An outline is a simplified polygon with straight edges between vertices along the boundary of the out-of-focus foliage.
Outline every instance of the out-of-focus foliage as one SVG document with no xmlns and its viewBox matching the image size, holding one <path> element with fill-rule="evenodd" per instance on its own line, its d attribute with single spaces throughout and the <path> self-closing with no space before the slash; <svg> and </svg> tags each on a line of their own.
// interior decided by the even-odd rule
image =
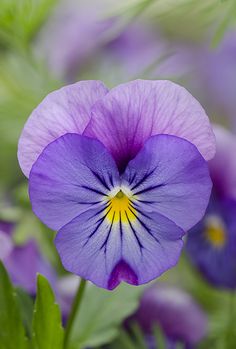
<svg viewBox="0 0 236 349">
<path fill-rule="evenodd" d="M 236 313 L 235 309 L 236 305 L 236 295 L 233 291 L 229 291 L 222 289 L 217 289 L 211 286 L 201 278 L 201 275 L 196 272 L 189 263 L 186 256 L 183 255 L 178 264 L 177 268 L 171 270 L 161 278 L 165 281 L 167 281 L 172 284 L 181 285 L 184 289 L 188 290 L 207 312 L 209 319 L 209 335 L 197 348 L 201 349 L 218 348 L 216 349 L 224 348 L 224 349 L 228 348 L 233 349 L 236 342 L 236 336 L 234 323 L 236 319 Z"/>
<path fill-rule="evenodd" d="M 5 148 L 0 154 L 0 162 L 1 182 L 11 184 L 21 177 L 16 158 L 17 146 L 17 141 L 24 123 L 29 114 L 36 105 L 47 93 L 59 85 L 51 79 L 49 73 L 41 63 L 35 59 L 34 55 L 31 48 L 31 42 L 38 31 L 49 15 L 57 1 L 55 0 L 39 0 L 35 1 L 29 0 L 2 0 L 0 8 L 0 115 L 1 147 Z"/>
<path fill-rule="evenodd" d="M 57 1 L 58 0 L 39 0 L 35 1 L 29 0 L 2 0 L 0 8 L 0 36 L 1 46 L 9 48 L 9 47 L 28 50 L 27 46 L 39 29 L 49 15 L 51 10 Z"/>
<path fill-rule="evenodd" d="M 0 60 L 0 114 L 1 136 L 1 146 L 4 147 L 4 152 L 1 152 L 0 158 L 1 168 L 1 181 L 12 184 L 16 179 L 21 177 L 16 157 L 17 151 L 17 141 L 25 121 L 32 110 L 42 99 L 50 91 L 59 86 L 55 81 L 51 80 L 48 74 L 40 64 L 34 64 L 29 56 L 25 56 L 19 53 L 17 54 L 11 51 L 4 54 Z"/>
<path fill-rule="evenodd" d="M 134 287 L 124 284 L 112 292 L 92 286 L 88 288 L 82 303 L 80 311 L 75 320 L 69 344 L 69 349 L 81 349 L 87 347 L 96 347 L 100 345 L 108 343 L 117 336 L 119 335 L 118 329 L 124 319 L 135 311 L 138 305 L 138 302 L 142 291 L 142 287 Z"/>
<path fill-rule="evenodd" d="M 153 348 L 153 344 L 157 349 L 168 349 L 168 344 L 164 334 L 160 327 L 154 325 L 151 343 L 151 346 L 147 338 L 145 339 L 142 331 L 139 326 L 135 323 L 134 323 L 130 331 L 129 332 L 122 330 L 121 329 L 120 334 L 118 338 L 114 341 L 110 347 L 110 349 L 118 349 L 122 348 L 127 349 L 149 349 L 149 347 Z M 180 343 L 176 343 L 175 348 L 178 349 L 184 349 L 184 344 Z"/>
<path fill-rule="evenodd" d="M 17 300 L 16 293 L 12 286 L 7 273 L 1 261 L 0 264 L 0 283 L 1 287 L 0 298 L 0 329 L 0 349 L 13 349 L 17 348 L 22 349 L 26 349 L 28 346 L 24 328 L 21 317 L 19 306 Z"/>
<path fill-rule="evenodd" d="M 212 43 L 214 46 L 218 44 L 227 29 L 236 22 L 236 4 L 234 0 L 209 0 L 205 1 L 193 0 L 181 0 L 177 1 L 173 0 L 134 0 L 126 2 L 122 1 L 115 7 L 113 14 L 123 16 L 127 19 L 125 20 L 134 18 L 139 11 L 143 12 L 144 11 L 149 20 L 153 21 L 164 29 L 166 33 L 174 37 L 181 37 L 190 40 L 198 40 L 203 39 L 210 31 L 212 38 Z"/>
<path fill-rule="evenodd" d="M 13 288 L 8 275 L 2 263 L 0 261 L 0 280 L 1 284 L 0 301 L 1 310 L 0 315 L 0 349 L 11 349 L 15 348 L 24 349 L 29 347 L 35 349 L 42 349 L 63 348 L 63 343 L 64 333 L 61 323 L 61 315 L 59 305 L 55 303 L 55 298 L 52 290 L 46 278 L 38 274 L 37 287 L 37 293 L 33 309 L 31 301 L 25 293 L 21 290 Z M 87 346 L 94 347 L 107 343 L 119 335 L 119 328 L 126 317 L 133 313 L 137 307 L 142 288 L 137 288 L 133 289 L 131 286 L 123 285 L 118 289 L 113 292 L 106 291 L 89 284 L 87 292 L 83 301 L 81 309 L 75 320 L 69 343 L 68 348 L 79 349 Z"/>
</svg>

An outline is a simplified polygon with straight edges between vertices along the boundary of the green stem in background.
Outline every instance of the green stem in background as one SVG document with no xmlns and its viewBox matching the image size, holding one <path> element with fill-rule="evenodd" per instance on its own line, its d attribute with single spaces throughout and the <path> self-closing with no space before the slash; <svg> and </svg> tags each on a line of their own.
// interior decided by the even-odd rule
<svg viewBox="0 0 236 349">
<path fill-rule="evenodd" d="M 68 319 L 65 331 L 64 344 L 64 348 L 66 349 L 72 328 L 75 317 L 78 313 L 81 305 L 84 294 L 86 284 L 86 280 L 82 279 L 81 280 L 79 286 L 72 305 L 71 308 L 70 314 Z"/>
<path fill-rule="evenodd" d="M 235 348 L 235 337 L 231 335 L 234 334 L 235 328 L 234 318 L 235 308 L 234 310 L 235 304 L 235 295 L 233 291 L 232 291 L 229 293 L 229 297 L 228 302 L 229 300 L 228 309 L 228 319 L 226 331 L 225 341 L 226 347 L 227 349 L 231 349 Z"/>
<path fill-rule="evenodd" d="M 127 28 L 129 24 L 139 17 L 154 1 L 155 0 L 142 0 L 135 4 L 133 6 L 133 10 L 132 7 L 120 12 L 110 14 L 110 18 L 115 17 L 120 17 L 120 21 L 115 26 L 111 28 L 103 38 L 102 41 L 103 46 L 116 38 Z"/>
</svg>

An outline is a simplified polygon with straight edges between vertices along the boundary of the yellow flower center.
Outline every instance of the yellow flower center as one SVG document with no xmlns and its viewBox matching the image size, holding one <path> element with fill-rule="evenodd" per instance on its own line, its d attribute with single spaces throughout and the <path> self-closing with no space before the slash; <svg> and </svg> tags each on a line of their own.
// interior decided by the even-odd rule
<svg viewBox="0 0 236 349">
<path fill-rule="evenodd" d="M 214 216 L 211 216 L 207 218 L 206 225 L 205 235 L 210 243 L 216 247 L 223 247 L 225 244 L 226 240 L 226 236 L 225 229 L 223 225 L 223 224 L 219 218 Z"/>
<path fill-rule="evenodd" d="M 136 220 L 136 215 L 137 215 L 136 211 L 133 206 L 131 200 L 120 190 L 114 197 L 110 197 L 108 207 L 107 205 L 106 212 L 106 216 L 109 222 L 113 223 L 117 223 L 121 221 L 123 223 L 128 223 L 133 221 Z"/>
</svg>

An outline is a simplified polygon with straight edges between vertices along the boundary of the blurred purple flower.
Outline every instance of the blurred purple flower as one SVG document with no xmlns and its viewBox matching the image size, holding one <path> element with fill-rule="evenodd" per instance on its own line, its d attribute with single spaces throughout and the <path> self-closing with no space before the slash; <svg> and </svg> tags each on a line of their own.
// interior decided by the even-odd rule
<svg viewBox="0 0 236 349">
<path fill-rule="evenodd" d="M 185 46 L 183 50 L 183 58 L 185 55 L 185 63 L 189 66 L 189 70 L 193 70 L 189 76 L 189 81 L 191 91 L 197 96 L 208 112 L 211 112 L 212 116 L 216 120 L 222 121 L 224 117 L 224 123 L 234 125 L 236 128 L 236 100 L 235 96 L 236 84 L 236 31 L 231 31 L 226 34 L 224 39 L 219 44 L 216 48 L 211 48 L 209 42 L 199 45 L 194 45 L 190 44 Z"/>
<path fill-rule="evenodd" d="M 204 79 L 203 83 L 208 89 L 209 96 L 212 102 L 212 105 L 215 105 L 215 109 L 220 107 L 222 114 L 229 117 L 231 121 L 233 121 L 236 127 L 236 100 L 235 96 L 236 84 L 236 31 L 227 33 L 224 39 L 215 50 L 208 50 L 203 63 L 202 64 L 202 75 Z"/>
<path fill-rule="evenodd" d="M 136 313 L 132 318 L 132 320 L 137 322 L 149 340 L 151 348 L 152 347 L 154 326 L 160 326 L 160 327 L 167 338 L 168 348 L 174 349 L 177 341 L 185 344 L 187 348 L 193 348 L 194 345 L 204 338 L 207 332 L 208 322 L 205 314 L 195 302 L 190 295 L 180 289 L 164 284 L 156 284 L 146 289 L 141 299 L 140 306 Z"/>
<path fill-rule="evenodd" d="M 56 76 L 70 80 L 74 80 L 77 70 L 91 58 L 96 50 L 100 47 L 108 29 L 111 28 L 113 21 L 102 19 L 102 12 L 104 16 L 104 2 L 97 3 L 95 7 L 93 2 L 89 0 L 85 2 L 83 1 L 65 0 L 67 1 L 61 1 L 54 14 L 51 18 L 38 38 L 37 47 L 38 55 L 42 56 L 45 58 L 49 68 Z"/>
<path fill-rule="evenodd" d="M 13 226 L 11 223 L 0 221 L 0 258 L 3 262 L 15 286 L 23 288 L 31 294 L 36 294 L 36 274 L 40 273 L 47 277 L 53 286 L 56 280 L 56 276 L 51 267 L 49 263 L 45 260 L 41 254 L 35 241 L 31 240 L 27 242 L 23 245 L 15 245 L 15 244 L 12 238 L 12 232 Z"/>
<path fill-rule="evenodd" d="M 183 88 L 169 81 L 153 81 L 137 80 L 116 87 L 109 91 L 100 81 L 84 81 L 63 88 L 48 95 L 45 99 L 33 112 L 26 123 L 19 142 L 18 157 L 22 170 L 29 178 L 29 190 L 31 203 L 35 214 L 52 229 L 59 230 L 55 242 L 64 266 L 67 270 L 91 281 L 101 287 L 113 289 L 122 281 L 137 285 L 145 283 L 155 278 L 176 264 L 183 244 L 182 238 L 185 232 L 201 219 L 206 209 L 211 189 L 211 183 L 206 160 L 213 157 L 215 149 L 215 140 L 208 118 L 199 103 Z"/>
<path fill-rule="evenodd" d="M 163 37 L 156 26 L 149 25 L 143 21 L 138 21 L 136 20 L 123 29 L 123 31 L 107 44 L 103 49 L 99 63 L 102 65 L 102 61 L 104 61 L 105 69 L 110 66 L 111 71 L 118 70 L 117 76 L 123 80 L 121 81 L 126 81 L 127 77 L 139 77 L 143 75 L 154 78 L 180 77 L 187 73 L 189 66 L 186 66 L 185 61 L 185 57 L 181 52 L 181 45 L 174 44 Z"/>
<path fill-rule="evenodd" d="M 59 278 L 58 279 L 56 285 L 56 290 L 57 300 L 60 306 L 62 313 L 64 322 L 66 323 L 66 321 L 70 312 L 72 303 L 80 282 L 80 278 L 78 276 L 70 274 L 70 275 L 63 276 Z"/>
<path fill-rule="evenodd" d="M 159 32 L 156 27 L 140 19 L 131 22 L 123 28 L 119 17 L 106 18 L 105 14 L 108 8 L 104 8 L 104 1 L 100 2 L 99 6 L 94 6 L 94 3 L 90 1 L 83 2 L 69 1 L 62 2 L 40 35 L 37 44 L 38 54 L 42 56 L 46 61 L 50 71 L 56 76 L 64 79 L 68 82 L 74 82 L 78 73 L 90 63 L 95 66 L 98 71 L 110 72 L 109 75 L 116 75 L 116 81 L 127 81 L 127 79 L 136 77 L 150 69 L 154 77 L 164 78 L 183 75 L 186 71 L 186 67 L 183 55 L 179 59 L 178 54 L 181 50 L 178 45 L 174 45 L 166 40 Z"/>
<path fill-rule="evenodd" d="M 191 260 L 209 282 L 218 287 L 232 288 L 236 288 L 236 156 L 236 137 L 228 131 L 219 126 L 215 126 L 215 131 L 217 143 L 217 149 L 215 158 L 209 162 L 210 168 L 210 172 L 213 183 L 213 190 L 209 205 L 204 219 L 189 232 L 186 248 L 189 256 Z"/>
</svg>

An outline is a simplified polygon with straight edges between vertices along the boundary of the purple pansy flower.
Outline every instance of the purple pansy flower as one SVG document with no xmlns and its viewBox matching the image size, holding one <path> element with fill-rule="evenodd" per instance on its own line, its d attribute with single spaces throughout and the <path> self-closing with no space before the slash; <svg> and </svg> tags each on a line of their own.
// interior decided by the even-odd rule
<svg viewBox="0 0 236 349">
<path fill-rule="evenodd" d="M 35 241 L 31 240 L 22 245 L 15 245 L 12 237 L 12 233 L 13 225 L 7 222 L 0 222 L 0 258 L 3 262 L 13 282 L 16 286 L 21 287 L 31 294 L 36 294 L 36 277 L 37 273 L 41 273 L 48 278 L 52 285 L 54 285 L 56 280 L 56 275 L 48 262 L 43 258 Z"/>
<path fill-rule="evenodd" d="M 182 239 L 184 233 L 199 221 L 205 212 L 211 189 L 211 184 L 206 161 L 214 156 L 215 146 L 214 136 L 208 118 L 199 103 L 183 88 L 169 81 L 151 81 L 137 80 L 118 86 L 109 91 L 100 81 L 84 81 L 63 88 L 48 95 L 45 99 L 33 112 L 26 123 L 19 142 L 18 158 L 22 169 L 29 178 L 29 193 L 34 213 L 51 228 L 59 231 L 55 239 L 55 243 L 65 268 L 69 271 L 89 280 L 101 287 L 113 289 L 122 281 L 136 285 L 148 282 L 176 264 L 183 244 Z"/>
<path fill-rule="evenodd" d="M 217 287 L 232 288 L 236 288 L 236 193 L 236 160 L 235 156 L 236 150 L 236 139 L 234 135 L 220 126 L 215 126 L 214 130 L 216 135 L 217 145 L 217 149 L 215 158 L 209 162 L 210 168 L 210 172 L 213 183 L 213 190 L 209 205 L 204 219 L 189 232 L 186 248 L 189 256 L 193 263 L 210 283 Z"/>
<path fill-rule="evenodd" d="M 136 313 L 132 318 L 132 320 L 136 321 L 149 339 L 150 347 L 152 347 L 154 326 L 160 326 L 167 338 L 168 348 L 175 348 L 177 342 L 181 342 L 185 344 L 187 348 L 191 348 L 202 339 L 206 335 L 208 326 L 206 314 L 203 311 L 188 293 L 178 288 L 165 284 L 156 284 L 146 289 L 141 299 L 140 305 Z"/>
</svg>

